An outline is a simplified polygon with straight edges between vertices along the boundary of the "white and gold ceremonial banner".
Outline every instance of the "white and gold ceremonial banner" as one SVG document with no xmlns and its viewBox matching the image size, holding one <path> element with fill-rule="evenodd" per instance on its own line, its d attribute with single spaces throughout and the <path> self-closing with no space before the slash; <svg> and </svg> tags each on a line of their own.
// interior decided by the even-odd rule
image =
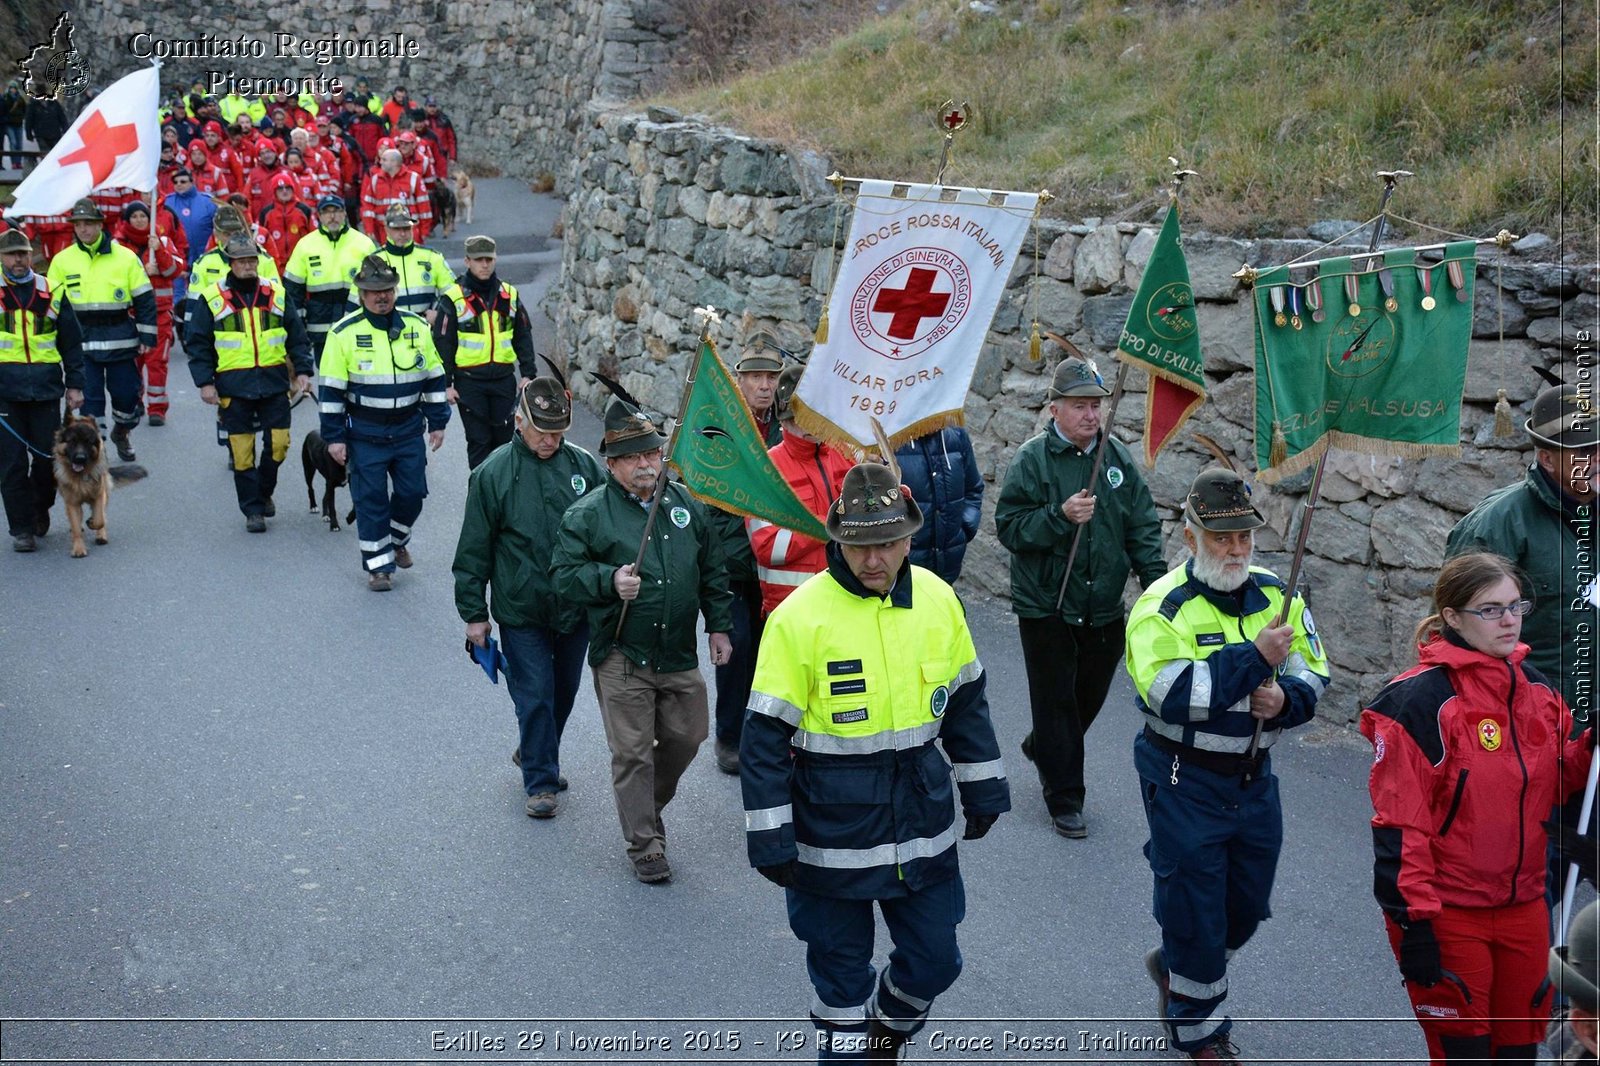
<svg viewBox="0 0 1600 1066">
<path fill-rule="evenodd" d="M 1035 217 L 1040 194 L 862 180 L 850 230 L 827 307 L 828 334 L 816 346 L 794 396 L 798 424 L 819 437 L 865 449 L 876 443 L 871 420 L 876 418 L 894 445 L 962 420 L 962 409 L 975 366 L 1023 239 Z"/>
</svg>

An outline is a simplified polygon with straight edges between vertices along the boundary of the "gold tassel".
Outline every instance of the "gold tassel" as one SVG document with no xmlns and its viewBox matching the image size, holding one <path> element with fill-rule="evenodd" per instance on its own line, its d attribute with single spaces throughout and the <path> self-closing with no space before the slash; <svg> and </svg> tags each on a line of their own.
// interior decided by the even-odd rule
<svg viewBox="0 0 1600 1066">
<path fill-rule="evenodd" d="M 827 342 L 829 334 L 829 323 L 828 310 L 824 306 L 815 334 L 815 343 L 821 345 Z"/>
<path fill-rule="evenodd" d="M 1497 398 L 1494 409 L 1495 417 L 1493 434 L 1497 438 L 1509 438 L 1515 435 L 1515 428 L 1506 390 L 1502 388 L 1497 391 Z"/>
<path fill-rule="evenodd" d="M 1271 438 L 1269 450 L 1269 466 L 1276 467 L 1285 462 L 1287 458 L 1287 446 L 1280 422 L 1274 419 L 1271 429 Z"/>
<path fill-rule="evenodd" d="M 1039 362 L 1042 357 L 1042 345 L 1038 321 L 1036 319 L 1032 325 L 1032 331 L 1029 346 L 1029 358 L 1031 362 Z"/>
</svg>

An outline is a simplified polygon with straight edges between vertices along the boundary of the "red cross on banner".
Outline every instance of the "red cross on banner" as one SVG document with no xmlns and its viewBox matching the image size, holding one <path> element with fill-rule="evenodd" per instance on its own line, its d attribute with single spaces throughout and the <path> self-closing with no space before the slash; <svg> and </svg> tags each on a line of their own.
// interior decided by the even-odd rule
<svg viewBox="0 0 1600 1066">
<path fill-rule="evenodd" d="M 156 67 L 152 66 L 123 77 L 102 91 L 75 121 L 52 150 L 16 189 L 14 205 L 6 210 L 7 217 L 65 214 L 76 201 L 97 189 L 122 186 L 148 193 L 155 188 L 160 143 L 158 118 L 159 84 Z"/>
<path fill-rule="evenodd" d="M 94 188 L 100 187 L 110 175 L 119 159 L 137 150 L 140 142 L 136 126 L 131 122 L 109 127 L 102 112 L 95 111 L 77 132 L 82 146 L 58 160 L 63 165 L 85 163 L 89 166 Z"/>
<path fill-rule="evenodd" d="M 887 331 L 888 335 L 896 339 L 909 340 L 918 336 L 921 318 L 942 316 L 949 304 L 951 293 L 934 293 L 931 288 L 938 275 L 934 270 L 913 267 L 904 288 L 880 290 L 873 305 L 873 312 L 889 313 L 893 316 Z"/>
</svg>

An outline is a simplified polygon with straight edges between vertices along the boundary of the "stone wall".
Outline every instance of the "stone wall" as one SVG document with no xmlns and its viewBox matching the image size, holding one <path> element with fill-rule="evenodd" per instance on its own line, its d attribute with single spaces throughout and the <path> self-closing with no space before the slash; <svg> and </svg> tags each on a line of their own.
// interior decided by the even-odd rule
<svg viewBox="0 0 1600 1066">
<path fill-rule="evenodd" d="M 738 342 L 756 328 L 776 329 L 802 349 L 822 307 L 838 213 L 826 159 L 656 110 L 642 116 L 593 107 L 578 142 L 575 183 L 566 212 L 562 280 L 550 299 L 560 347 L 576 366 L 616 375 L 642 402 L 674 412 L 696 330 L 692 309 L 710 303 L 725 316 L 715 335 L 724 354 L 737 358 Z M 1339 678 L 1326 707 L 1332 717 L 1352 718 L 1361 699 L 1410 659 L 1409 641 L 1452 523 L 1492 488 L 1521 478 L 1528 455 L 1524 439 L 1493 436 L 1495 390 L 1507 389 L 1519 427 L 1541 382 L 1528 367 L 1556 365 L 1596 322 L 1597 267 L 1590 263 L 1543 262 L 1489 248 L 1482 252 L 1463 416 L 1463 457 L 1417 462 L 1335 452 L 1328 466 L 1303 577 L 1334 656 Z M 992 504 L 1014 449 L 1044 426 L 1044 395 L 1051 359 L 1030 363 L 1026 344 L 1032 316 L 1099 357 L 1106 368 L 1156 234 L 1150 224 L 1045 223 L 1039 263 L 1028 254 L 1019 262 L 979 363 L 964 415 L 989 489 L 982 534 L 966 555 L 965 591 L 1007 595 L 1007 555 L 993 537 Z M 1280 263 L 1319 246 L 1314 240 L 1241 241 L 1191 232 L 1185 240 L 1212 398 L 1147 475 L 1170 535 L 1189 482 L 1210 457 L 1191 442 L 1194 430 L 1215 438 L 1247 470 L 1252 469 L 1253 347 L 1250 303 L 1231 276 L 1242 264 Z M 1256 495 L 1272 526 L 1259 537 L 1264 563 L 1287 575 L 1288 555 L 1309 473 Z M 1133 371 L 1116 422 L 1123 439 L 1136 440 L 1142 427 L 1145 375 Z M 598 387 L 586 375 L 577 377 L 579 392 L 598 405 Z M 1503 299 L 1497 296 L 1496 266 L 1503 270 Z M 1503 309 L 1506 341 L 1496 341 Z"/>
<path fill-rule="evenodd" d="M 548 174 L 564 189 L 570 175 L 573 141 L 585 105 L 592 100 L 626 100 L 657 88 L 685 28 L 670 0 L 421 0 L 403 5 L 380 0 L 354 5 L 212 5 L 189 0 L 76 0 L 70 4 L 81 50 L 93 58 L 96 84 L 103 85 L 144 63 L 130 54 L 130 38 L 143 31 L 165 41 L 192 40 L 208 33 L 219 39 L 244 38 L 264 44 L 266 58 L 167 59 L 163 68 L 163 85 L 186 87 L 215 70 L 250 78 L 339 77 L 352 87 L 358 75 L 369 77 L 371 88 L 385 97 L 394 85 L 405 84 L 415 102 L 432 92 L 456 125 L 466 165 L 485 164 L 529 181 Z M 379 40 L 400 30 L 420 44 L 417 59 L 339 60 L 321 68 L 309 59 L 274 57 L 275 31 L 288 30 L 305 39 Z"/>
</svg>

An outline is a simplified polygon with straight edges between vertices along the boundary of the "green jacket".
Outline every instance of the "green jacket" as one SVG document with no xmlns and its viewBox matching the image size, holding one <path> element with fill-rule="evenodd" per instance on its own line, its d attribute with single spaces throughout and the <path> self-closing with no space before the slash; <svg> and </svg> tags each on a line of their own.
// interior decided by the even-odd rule
<svg viewBox="0 0 1600 1066">
<path fill-rule="evenodd" d="M 1557 684 L 1579 723 L 1593 720 L 1594 692 L 1592 685 L 1580 684 L 1579 675 L 1592 669 L 1593 657 L 1579 654 L 1592 648 L 1592 637 L 1580 640 L 1581 626 L 1591 635 L 1595 632 L 1596 608 L 1587 598 L 1587 580 L 1595 574 L 1592 556 L 1594 504 L 1578 505 L 1577 520 L 1587 519 L 1590 543 L 1581 551 L 1577 533 L 1565 518 L 1556 487 L 1536 466 L 1530 466 L 1524 481 L 1495 491 L 1456 524 L 1447 538 L 1446 557 L 1474 550 L 1490 551 L 1510 559 L 1528 576 L 1527 592 L 1535 605 L 1524 621 L 1520 640 L 1531 648 L 1526 661 Z"/>
<path fill-rule="evenodd" d="M 1056 601 L 1075 527 L 1062 515 L 1061 504 L 1086 486 L 1094 455 L 1078 449 L 1052 426 L 1022 445 L 1010 463 L 994 514 L 998 539 L 1012 553 L 1011 572 L 1012 606 L 1018 617 L 1039 618 L 1056 616 Z M 1068 624 L 1100 626 L 1123 617 L 1123 591 L 1131 570 L 1144 588 L 1165 575 L 1160 522 L 1146 484 L 1125 445 L 1111 438 L 1111 452 L 1101 469 L 1094 516 L 1084 533 L 1060 615 Z"/>
<path fill-rule="evenodd" d="M 646 507 L 610 480 L 605 490 L 588 495 L 573 505 L 562 519 L 551 570 L 559 596 L 587 610 L 590 629 L 589 664 L 598 666 L 616 646 L 631 662 L 663 672 L 687 671 L 698 668 L 696 613 L 704 613 L 707 632 L 730 632 L 732 596 L 728 584 L 723 543 L 706 519 L 706 509 L 679 484 L 668 484 L 639 571 L 642 583 L 638 597 L 631 602 L 619 640 L 615 632 L 622 604 L 613 587 L 613 572 L 637 558 L 647 515 Z"/>
<path fill-rule="evenodd" d="M 607 478 L 603 467 L 590 453 L 566 441 L 549 460 L 540 460 L 517 435 L 510 442 L 496 449 L 471 473 L 464 517 L 453 566 L 458 612 L 465 623 L 488 621 L 491 611 L 485 597 L 485 585 L 492 587 L 492 615 L 502 627 L 545 626 L 567 634 L 582 622 L 582 608 L 557 595 L 550 573 L 551 557 L 563 514 L 575 501 L 601 487 Z"/>
</svg>

